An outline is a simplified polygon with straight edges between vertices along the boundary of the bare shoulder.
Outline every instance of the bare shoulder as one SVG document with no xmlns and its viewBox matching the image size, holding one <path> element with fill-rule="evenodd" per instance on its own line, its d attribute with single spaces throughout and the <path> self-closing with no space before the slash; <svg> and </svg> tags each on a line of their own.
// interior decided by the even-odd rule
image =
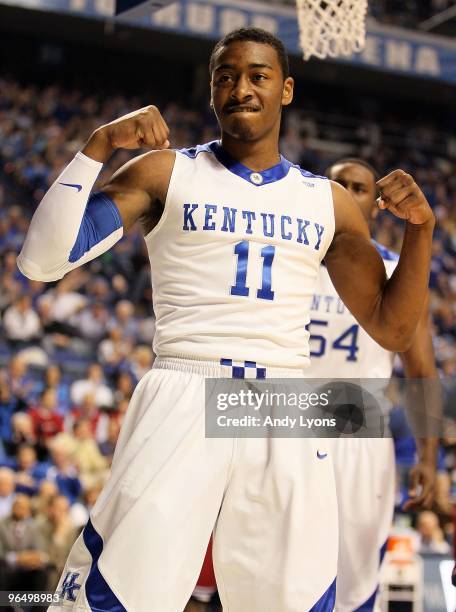
<svg viewBox="0 0 456 612">
<path fill-rule="evenodd" d="M 340 234 L 345 233 L 356 234 L 360 234 L 369 239 L 369 233 L 367 225 L 358 206 L 348 191 L 342 185 L 330 180 L 333 198 L 335 221 L 335 237 Z"/>
</svg>

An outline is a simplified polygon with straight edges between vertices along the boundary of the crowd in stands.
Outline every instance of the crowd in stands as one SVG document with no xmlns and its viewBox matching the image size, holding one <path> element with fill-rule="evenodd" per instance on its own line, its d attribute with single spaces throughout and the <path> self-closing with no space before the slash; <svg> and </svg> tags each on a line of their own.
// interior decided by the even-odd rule
<svg viewBox="0 0 456 612">
<path fill-rule="evenodd" d="M 454 6 L 453 0 L 368 0 L 368 14 L 381 23 L 388 24 L 411 29 L 416 29 L 419 24 L 444 11 Z M 277 4 L 284 4 L 294 6 L 297 0 L 272 0 Z"/>
<path fill-rule="evenodd" d="M 54 85 L 43 87 L 4 79 L 0 81 L 0 309 L 0 573 L 12 584 L 34 584 L 52 589 L 70 547 L 83 525 L 108 475 L 122 419 L 135 385 L 153 363 L 154 318 L 148 257 L 139 229 L 133 229 L 108 253 L 51 285 L 26 279 L 16 267 L 16 255 L 22 245 L 31 214 L 48 187 L 96 127 L 149 102 L 145 99 L 120 95 L 104 96 Z M 381 175 L 398 166 L 413 174 L 431 203 L 437 218 L 431 276 L 431 312 L 437 363 L 450 395 L 456 392 L 450 381 L 456 374 L 456 188 L 455 133 L 441 131 L 436 119 L 422 123 L 410 117 L 408 125 L 392 112 L 385 115 L 366 99 L 369 114 L 352 114 L 345 108 L 328 109 L 321 115 L 317 98 L 308 100 L 304 110 L 290 110 L 286 116 L 281 144 L 283 155 L 313 172 L 323 174 L 327 166 L 341 155 L 358 155 L 369 160 Z M 449 414 L 444 431 L 440 497 L 434 511 L 420 515 L 417 525 L 423 548 L 448 552 L 447 538 L 450 533 L 451 500 L 456 488 L 456 429 Z M 156 100 L 171 130 L 171 143 L 174 149 L 214 139 L 218 134 L 210 109 L 190 110 L 182 103 L 161 99 Z M 394 250 L 400 250 L 402 227 L 390 214 L 381 214 L 376 233 L 377 241 Z M 97 188 L 132 154 L 119 150 L 100 175 Z"/>
<path fill-rule="evenodd" d="M 413 29 L 423 22 L 453 6 L 453 0 L 368 0 L 369 12 L 374 18 L 383 23 Z"/>
</svg>

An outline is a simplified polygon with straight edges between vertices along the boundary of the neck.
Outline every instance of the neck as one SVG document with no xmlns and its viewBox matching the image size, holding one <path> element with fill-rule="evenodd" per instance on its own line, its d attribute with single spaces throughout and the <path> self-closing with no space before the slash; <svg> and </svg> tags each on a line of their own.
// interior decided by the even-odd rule
<svg viewBox="0 0 456 612">
<path fill-rule="evenodd" d="M 278 133 L 275 129 L 270 134 L 263 138 L 253 141 L 246 141 L 237 139 L 222 131 L 222 145 L 225 150 L 232 158 L 241 163 L 250 169 L 257 172 L 265 170 L 274 166 L 280 162 L 280 156 L 278 144 Z"/>
</svg>

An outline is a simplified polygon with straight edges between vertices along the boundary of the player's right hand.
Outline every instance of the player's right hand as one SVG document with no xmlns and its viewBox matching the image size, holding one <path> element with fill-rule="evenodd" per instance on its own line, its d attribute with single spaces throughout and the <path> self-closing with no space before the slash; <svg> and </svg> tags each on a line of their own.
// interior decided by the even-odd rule
<svg viewBox="0 0 456 612">
<path fill-rule="evenodd" d="M 97 129 L 92 135 L 89 141 L 83 150 L 85 154 L 99 161 L 106 161 L 115 150 L 120 148 L 129 149 L 138 149 L 142 148 L 155 149 L 166 149 L 170 146 L 169 137 L 169 129 L 159 110 L 156 106 L 150 105 L 123 116 Z"/>
<path fill-rule="evenodd" d="M 409 489 L 408 493 L 409 499 L 403 504 L 402 508 L 404 512 L 424 510 L 429 509 L 432 505 L 434 495 L 436 468 L 433 462 L 420 461 L 410 470 L 409 477 Z"/>
</svg>

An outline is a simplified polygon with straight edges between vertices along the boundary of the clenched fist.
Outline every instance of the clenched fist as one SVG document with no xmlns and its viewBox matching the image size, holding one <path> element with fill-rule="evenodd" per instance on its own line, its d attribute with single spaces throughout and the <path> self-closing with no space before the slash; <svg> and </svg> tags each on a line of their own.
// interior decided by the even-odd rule
<svg viewBox="0 0 456 612">
<path fill-rule="evenodd" d="M 169 137 L 169 129 L 159 110 L 156 106 L 150 105 L 123 116 L 99 128 L 94 132 L 83 150 L 84 154 L 98 161 L 106 162 L 114 151 L 119 148 L 132 149 L 146 148 L 153 149 L 165 149 L 170 146 Z"/>
<path fill-rule="evenodd" d="M 423 193 L 414 180 L 412 176 L 399 169 L 392 172 L 378 181 L 377 186 L 380 192 L 380 196 L 378 200 L 378 205 L 380 209 L 388 209 L 392 214 L 413 224 L 417 225 L 421 225 L 434 220 L 433 212 Z"/>
</svg>

